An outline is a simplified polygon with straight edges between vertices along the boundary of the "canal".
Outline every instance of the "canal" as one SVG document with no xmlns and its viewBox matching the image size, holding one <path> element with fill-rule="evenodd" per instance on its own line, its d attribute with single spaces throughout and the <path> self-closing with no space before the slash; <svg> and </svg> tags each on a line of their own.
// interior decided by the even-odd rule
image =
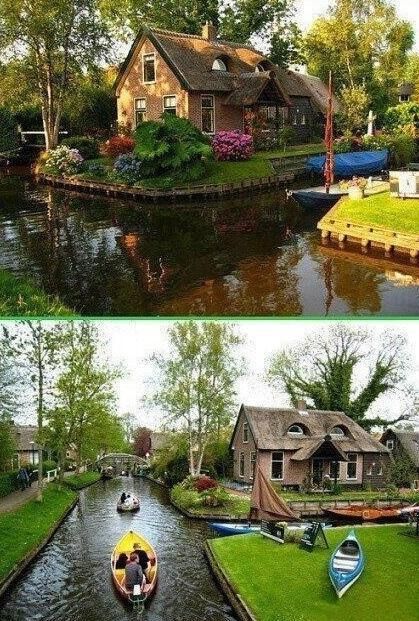
<svg viewBox="0 0 419 621">
<path fill-rule="evenodd" d="M 27 171 L 0 172 L 0 267 L 33 279 L 47 292 L 56 294 L 68 305 L 84 315 L 239 315 L 417 315 L 419 310 L 419 266 L 406 261 L 392 262 L 376 250 L 363 255 L 356 247 L 337 248 L 334 244 L 323 246 L 316 225 L 323 212 L 309 212 L 286 200 L 285 193 L 277 190 L 266 193 L 198 203 L 155 205 L 88 196 L 37 185 Z"/>
<path fill-rule="evenodd" d="M 207 524 L 187 520 L 170 505 L 167 492 L 164 488 L 145 480 L 119 478 L 101 482 L 83 491 L 78 505 L 60 527 L 50 542 L 24 575 L 17 581 L 0 604 L 0 617 L 2 621 L 118 621 L 136 619 L 136 615 L 114 592 L 110 572 L 110 555 L 116 541 L 129 529 L 141 531 L 155 547 L 159 562 L 159 580 L 156 592 L 142 617 L 142 621 L 234 621 L 235 617 L 214 582 L 203 554 L 203 541 L 209 534 Z M 133 491 L 141 498 L 141 510 L 136 514 L 117 514 L 116 502 L 123 489 Z"/>
</svg>

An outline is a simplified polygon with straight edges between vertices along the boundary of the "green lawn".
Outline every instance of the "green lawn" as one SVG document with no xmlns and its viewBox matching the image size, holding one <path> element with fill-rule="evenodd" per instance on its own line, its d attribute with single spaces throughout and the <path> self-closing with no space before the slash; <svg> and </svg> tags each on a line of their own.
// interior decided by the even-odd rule
<svg viewBox="0 0 419 621">
<path fill-rule="evenodd" d="M 376 618 L 382 621 L 411 621 L 419 619 L 417 576 L 419 560 L 419 541 L 402 534 L 409 527 L 397 525 L 390 526 L 355 528 L 366 558 L 365 570 L 359 579 L 342 598 L 338 599 L 328 577 L 328 561 L 333 550 L 349 531 L 349 528 L 328 530 L 326 535 L 331 549 L 316 547 L 311 553 L 301 549 L 295 544 L 280 545 L 259 535 L 244 535 L 215 539 L 210 544 L 215 556 L 229 578 L 235 591 L 239 593 L 258 621 L 362 621 Z"/>
<path fill-rule="evenodd" d="M 67 308 L 54 296 L 48 295 L 33 284 L 28 280 L 17 277 L 6 271 L 0 269 L 0 315 L 5 316 L 45 316 L 52 315 L 69 316 L 74 315 L 74 312 Z"/>
<path fill-rule="evenodd" d="M 393 231 L 414 234 L 419 234 L 419 200 L 415 199 L 402 199 L 390 197 L 390 193 L 386 192 L 367 197 L 361 200 L 351 200 L 346 198 L 339 203 L 334 215 L 339 219 L 347 220 L 353 223 L 357 223 L 365 225 L 378 226 L 389 229 Z"/>
<path fill-rule="evenodd" d="M 393 493 L 388 495 L 384 492 L 380 491 L 369 491 L 365 490 L 343 491 L 339 494 L 327 493 L 308 493 L 288 491 L 282 491 L 279 485 L 273 484 L 273 485 L 281 496 L 288 501 L 308 501 L 353 500 L 363 500 L 366 502 L 373 502 L 377 500 L 401 499 L 412 503 L 419 502 L 419 492 L 409 492 L 398 496 Z"/>
<path fill-rule="evenodd" d="M 229 503 L 223 506 L 217 507 L 210 507 L 204 506 L 188 508 L 189 512 L 197 516 L 203 517 L 208 516 L 218 516 L 216 515 L 234 517 L 243 519 L 247 517 L 250 507 L 250 503 L 249 499 L 237 496 L 231 495 Z"/>
<path fill-rule="evenodd" d="M 99 472 L 86 472 L 75 475 L 65 477 L 64 482 L 66 485 L 75 490 L 79 490 L 92 484 L 99 480 L 101 476 Z"/>
<path fill-rule="evenodd" d="M 70 506 L 76 497 L 76 493 L 68 489 L 60 488 L 54 484 L 50 484 L 44 491 L 44 499 L 42 503 L 33 500 L 16 510 L 0 515 L 0 539 L 1 543 L 0 566 L 0 580 L 4 579 L 14 566 L 43 541 L 56 522 Z"/>
</svg>

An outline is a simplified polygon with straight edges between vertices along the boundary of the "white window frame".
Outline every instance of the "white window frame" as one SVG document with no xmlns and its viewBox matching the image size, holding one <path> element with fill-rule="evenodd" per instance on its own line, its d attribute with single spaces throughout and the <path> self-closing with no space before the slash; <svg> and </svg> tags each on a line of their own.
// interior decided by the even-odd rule
<svg viewBox="0 0 419 621">
<path fill-rule="evenodd" d="M 391 451 L 394 450 L 394 440 L 392 439 L 390 439 L 386 441 L 386 448 Z"/>
<path fill-rule="evenodd" d="M 171 94 L 167 95 L 163 95 L 162 98 L 163 113 L 167 112 L 167 110 L 175 110 L 175 116 L 177 116 L 177 107 L 178 103 L 177 100 L 177 96 L 174 94 Z M 170 97 L 175 99 L 175 106 L 166 107 L 165 104 L 165 99 Z"/>
<path fill-rule="evenodd" d="M 347 454 L 348 458 L 348 462 L 346 462 L 346 480 L 357 480 L 358 460 L 358 454 L 356 453 L 349 453 Z M 350 463 L 355 463 L 355 476 L 351 478 L 348 474 L 348 467 Z M 355 455 L 355 460 L 349 458 L 350 455 Z"/>
<path fill-rule="evenodd" d="M 143 84 L 154 84 L 156 83 L 157 71 L 157 63 L 156 54 L 155 52 L 151 52 L 149 53 L 143 53 L 142 56 L 142 78 Z M 147 57 L 153 57 L 154 63 L 154 80 L 150 81 L 146 81 L 145 78 L 145 58 Z"/>
<path fill-rule="evenodd" d="M 213 135 L 216 133 L 215 112 L 215 96 L 212 94 L 203 94 L 202 92 L 201 97 L 201 130 L 207 135 Z M 208 132 L 203 130 L 202 115 L 203 109 L 212 110 L 212 123 L 213 127 L 212 131 Z M 203 98 L 207 98 L 205 97 L 210 97 L 212 100 L 213 104 L 212 108 L 205 107 L 204 109 L 203 104 L 202 106 Z"/>
<path fill-rule="evenodd" d="M 373 464 L 371 463 L 369 463 L 367 469 L 367 476 L 373 476 Z"/>
<path fill-rule="evenodd" d="M 278 481 L 283 480 L 284 478 L 284 452 L 282 451 L 272 451 L 271 456 L 271 480 Z M 282 476 L 280 477 L 274 478 L 273 475 L 273 464 L 276 463 L 282 463 Z M 276 454 L 280 453 L 282 456 L 281 460 L 277 459 L 274 460 L 274 456 L 275 452 Z"/>
<path fill-rule="evenodd" d="M 140 124 L 138 123 L 137 122 L 137 112 L 139 111 L 144 113 L 144 121 L 148 120 L 147 119 L 147 101 L 146 97 L 137 97 L 139 98 L 134 98 L 134 124 L 136 128 Z M 137 101 L 141 101 L 139 100 L 144 101 L 144 112 L 142 109 L 138 109 L 137 106 Z"/>
<path fill-rule="evenodd" d="M 242 439 L 243 443 L 248 443 L 249 441 L 249 426 L 247 421 L 243 422 L 242 430 L 242 434 L 243 438 Z M 245 428 L 246 430 L 246 435 L 245 432 Z M 246 437 L 247 439 L 244 438 Z"/>
<path fill-rule="evenodd" d="M 239 454 L 239 476 L 240 478 L 244 478 L 245 468 L 245 455 L 244 451 L 241 451 Z M 243 465 L 243 469 L 242 467 Z"/>
<path fill-rule="evenodd" d="M 256 451 L 251 451 L 250 454 L 250 461 L 249 459 L 250 467 L 250 473 L 249 478 L 253 480 L 254 476 L 253 477 L 254 470 L 256 466 L 257 455 Z"/>
</svg>

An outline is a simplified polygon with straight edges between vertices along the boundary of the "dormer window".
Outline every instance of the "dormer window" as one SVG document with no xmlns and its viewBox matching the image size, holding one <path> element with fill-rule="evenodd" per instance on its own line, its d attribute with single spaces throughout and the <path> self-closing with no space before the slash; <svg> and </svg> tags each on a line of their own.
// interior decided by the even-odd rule
<svg viewBox="0 0 419 621">
<path fill-rule="evenodd" d="M 225 61 L 220 58 L 216 58 L 218 59 L 215 59 L 212 66 L 212 70 L 217 71 L 222 71 L 226 72 L 227 71 L 227 67 Z"/>
<path fill-rule="evenodd" d="M 255 68 L 255 73 L 257 73 L 265 71 L 265 69 L 262 64 L 258 64 Z"/>
<path fill-rule="evenodd" d="M 342 438 L 346 436 L 345 432 L 343 428 L 339 426 L 335 426 L 330 432 L 330 435 L 333 437 L 338 438 Z"/>
<path fill-rule="evenodd" d="M 288 434 L 294 436 L 304 436 L 305 434 L 304 430 L 300 425 L 294 424 L 295 425 L 291 425 L 288 430 Z"/>
</svg>

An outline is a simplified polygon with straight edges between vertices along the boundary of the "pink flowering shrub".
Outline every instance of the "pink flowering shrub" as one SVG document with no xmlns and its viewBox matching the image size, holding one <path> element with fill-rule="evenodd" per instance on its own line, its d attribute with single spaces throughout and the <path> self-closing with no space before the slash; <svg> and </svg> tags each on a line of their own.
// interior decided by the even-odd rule
<svg viewBox="0 0 419 621">
<path fill-rule="evenodd" d="M 236 130 L 234 131 L 221 131 L 215 134 L 214 138 L 212 140 L 212 147 L 215 158 L 220 161 L 234 161 L 250 159 L 253 153 L 253 139 L 251 135 Z"/>
</svg>

